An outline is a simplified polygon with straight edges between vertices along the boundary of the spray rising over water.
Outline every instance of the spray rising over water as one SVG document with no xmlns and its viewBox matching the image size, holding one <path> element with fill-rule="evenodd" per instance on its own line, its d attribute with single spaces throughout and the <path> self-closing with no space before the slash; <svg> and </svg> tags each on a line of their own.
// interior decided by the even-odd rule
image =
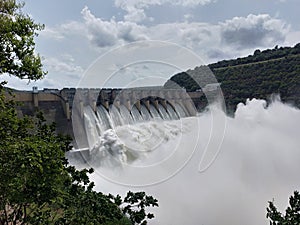
<svg viewBox="0 0 300 225">
<path fill-rule="evenodd" d="M 193 225 L 197 224 L 228 225 L 269 224 L 265 218 L 267 202 L 274 199 L 281 211 L 286 207 L 289 195 L 295 190 L 300 188 L 299 172 L 300 168 L 300 135 L 299 131 L 300 117 L 300 111 L 279 101 L 275 101 L 266 108 L 266 101 L 253 99 L 245 104 L 239 104 L 234 117 L 227 117 L 227 127 L 218 157 L 207 170 L 199 170 L 199 163 L 210 137 L 211 122 L 217 116 L 224 116 L 223 112 L 217 108 L 213 107 L 208 111 L 196 117 L 183 118 L 179 120 L 169 121 L 155 121 L 120 126 L 113 130 L 108 130 L 102 138 L 101 146 L 107 151 L 116 151 L 115 157 L 111 154 L 97 158 L 103 162 L 91 177 L 99 191 L 124 194 L 129 190 L 136 191 L 143 190 L 157 198 L 160 204 L 159 208 L 154 210 L 156 217 L 150 224 L 178 225 L 182 224 Z M 172 159 L 174 164 L 182 162 L 176 158 L 181 156 L 175 152 L 174 148 L 185 151 L 195 147 L 195 137 L 199 137 L 195 150 L 188 162 L 176 173 L 169 176 L 167 180 L 143 187 L 133 187 L 116 184 L 116 179 L 120 177 L 130 177 L 138 183 L 146 177 L 150 179 L 170 175 L 167 170 L 177 168 L 170 164 L 163 164 L 164 160 L 169 160 L 175 153 L 176 157 Z M 152 168 L 146 175 L 135 172 L 143 166 Z M 131 159 L 124 157 L 125 151 L 130 151 Z M 214 110 L 214 118 L 211 117 Z"/>
<path fill-rule="evenodd" d="M 265 218 L 267 202 L 274 198 L 281 211 L 287 205 L 288 197 L 292 192 L 300 187 L 299 173 L 300 169 L 299 133 L 300 111 L 276 101 L 267 108 L 264 100 L 252 100 L 239 105 L 234 117 L 229 117 L 212 103 L 217 99 L 222 103 L 222 92 L 211 95 L 205 85 L 218 84 L 212 72 L 200 58 L 189 50 L 175 44 L 156 41 L 144 41 L 130 44 L 113 50 L 96 60 L 85 73 L 79 87 L 84 88 L 115 87 L 130 88 L 159 85 L 164 84 L 170 75 L 185 71 L 198 85 L 204 93 L 210 106 L 209 110 L 195 117 L 185 117 L 187 113 L 186 108 L 175 105 L 175 114 L 169 111 L 169 115 L 176 119 L 169 120 L 164 112 L 155 111 L 154 105 L 150 104 L 149 109 L 153 118 L 146 119 L 147 112 L 141 108 L 139 115 L 134 108 L 130 117 L 123 107 L 119 112 L 113 109 L 115 115 L 107 115 L 107 111 L 102 107 L 95 109 L 99 122 L 93 119 L 94 115 L 88 117 L 85 129 L 89 129 L 93 134 L 87 141 L 92 148 L 86 167 L 94 166 L 95 172 L 90 178 L 95 182 L 97 191 L 116 194 L 124 194 L 128 191 L 145 191 L 159 200 L 160 207 L 152 210 L 157 217 L 148 224 L 178 225 L 198 225 L 239 225 L 268 224 Z M 82 111 L 80 106 L 88 105 L 92 107 L 96 105 L 89 99 L 88 104 L 73 103 L 72 120 L 78 112 L 78 120 L 82 119 Z M 138 101 L 146 98 L 138 94 L 139 99 L 131 98 L 132 107 Z M 75 124 L 73 119 L 73 128 L 82 130 L 82 123 Z M 80 142 L 83 135 L 79 131 L 75 142 Z M 131 71 L 136 71 L 137 77 L 142 79 L 136 79 Z M 154 95 L 170 102 L 173 100 Z M 129 71 L 129 75 L 123 72 Z M 186 98 L 181 96 L 181 100 Z"/>
</svg>

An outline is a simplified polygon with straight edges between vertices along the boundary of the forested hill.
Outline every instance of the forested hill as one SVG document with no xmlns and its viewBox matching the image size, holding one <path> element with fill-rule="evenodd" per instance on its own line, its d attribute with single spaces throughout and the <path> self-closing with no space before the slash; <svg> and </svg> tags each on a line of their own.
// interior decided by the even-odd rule
<svg viewBox="0 0 300 225">
<path fill-rule="evenodd" d="M 273 49 L 263 50 L 265 51 L 256 50 L 253 55 L 247 57 L 230 60 L 225 60 L 208 65 L 221 85 L 228 111 L 234 111 L 238 103 L 243 102 L 248 98 L 257 98 L 269 100 L 272 94 L 279 94 L 282 100 L 282 101 L 290 103 L 300 108 L 300 43 L 292 47 L 279 47 L 277 46 Z M 197 74 L 197 70 L 200 71 L 198 67 L 191 71 L 177 74 L 173 76 L 170 80 L 177 83 L 188 91 L 194 91 L 200 88 L 198 84 L 187 74 L 192 72 Z M 165 85 L 167 86 L 173 82 L 168 81 Z M 203 76 L 200 72 L 198 76 Z"/>
</svg>

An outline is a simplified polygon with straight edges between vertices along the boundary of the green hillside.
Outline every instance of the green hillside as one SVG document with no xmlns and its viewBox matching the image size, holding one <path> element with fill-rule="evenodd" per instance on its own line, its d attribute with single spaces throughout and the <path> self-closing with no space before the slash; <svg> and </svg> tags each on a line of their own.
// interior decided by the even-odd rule
<svg viewBox="0 0 300 225">
<path fill-rule="evenodd" d="M 244 102 L 248 98 L 257 98 L 269 100 L 272 94 L 279 94 L 283 102 L 291 103 L 300 108 L 300 43 L 292 47 L 283 47 L 265 50 L 264 51 L 256 50 L 253 55 L 247 57 L 230 60 L 225 60 L 208 65 L 221 85 L 222 90 L 224 95 L 227 108 L 229 112 L 233 112 L 235 110 L 237 103 Z M 203 76 L 199 69 L 199 67 L 193 70 L 174 75 L 170 80 L 185 88 L 188 91 L 194 91 L 200 88 L 199 86 L 188 74 L 196 74 L 196 76 Z M 168 81 L 165 85 L 167 86 L 173 82 Z"/>
</svg>

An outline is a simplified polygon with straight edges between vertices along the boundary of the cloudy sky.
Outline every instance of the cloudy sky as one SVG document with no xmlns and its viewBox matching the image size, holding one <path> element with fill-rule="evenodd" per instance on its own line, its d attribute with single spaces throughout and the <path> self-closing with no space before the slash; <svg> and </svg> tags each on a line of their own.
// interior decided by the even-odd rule
<svg viewBox="0 0 300 225">
<path fill-rule="evenodd" d="M 9 85 L 21 89 L 30 89 L 34 84 L 40 88 L 53 88 L 76 87 L 87 68 L 101 55 L 114 48 L 138 41 L 158 40 L 172 42 L 189 49 L 201 56 L 205 63 L 209 63 L 224 59 L 234 58 L 251 54 L 256 49 L 272 48 L 277 45 L 282 46 L 292 46 L 300 41 L 300 27 L 299 0 L 163 0 L 84 0 L 50 0 L 52 1 L 25 0 L 25 6 L 24 11 L 30 14 L 38 22 L 45 24 L 45 28 L 36 40 L 37 50 L 43 58 L 43 64 L 48 73 L 45 79 L 36 83 L 29 83 L 9 78 Z M 143 69 L 149 69 L 146 65 Z M 133 77 L 139 77 L 138 73 Z"/>
</svg>

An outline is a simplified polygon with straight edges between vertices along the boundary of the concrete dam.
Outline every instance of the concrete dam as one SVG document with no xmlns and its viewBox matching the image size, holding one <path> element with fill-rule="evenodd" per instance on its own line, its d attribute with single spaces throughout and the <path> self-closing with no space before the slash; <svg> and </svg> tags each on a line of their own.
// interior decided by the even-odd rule
<svg viewBox="0 0 300 225">
<path fill-rule="evenodd" d="M 14 98 L 17 102 L 21 102 L 17 109 L 19 116 L 26 115 L 32 115 L 38 111 L 42 111 L 47 122 L 55 122 L 57 126 L 57 132 L 68 134 L 76 139 L 75 148 L 83 148 L 91 146 L 93 142 L 88 134 L 90 129 L 95 129 L 95 132 L 101 136 L 105 130 L 126 124 L 131 124 L 144 121 L 161 119 L 162 120 L 174 120 L 190 116 L 195 116 L 198 110 L 203 104 L 204 92 L 207 96 L 207 91 L 186 92 L 185 89 L 170 89 L 158 86 L 159 87 L 146 87 L 119 89 L 115 88 L 89 89 L 81 88 L 77 89 L 73 88 L 65 88 L 61 90 L 55 89 L 47 89 L 39 90 L 35 87 L 30 91 L 21 91 L 13 90 Z"/>
</svg>

